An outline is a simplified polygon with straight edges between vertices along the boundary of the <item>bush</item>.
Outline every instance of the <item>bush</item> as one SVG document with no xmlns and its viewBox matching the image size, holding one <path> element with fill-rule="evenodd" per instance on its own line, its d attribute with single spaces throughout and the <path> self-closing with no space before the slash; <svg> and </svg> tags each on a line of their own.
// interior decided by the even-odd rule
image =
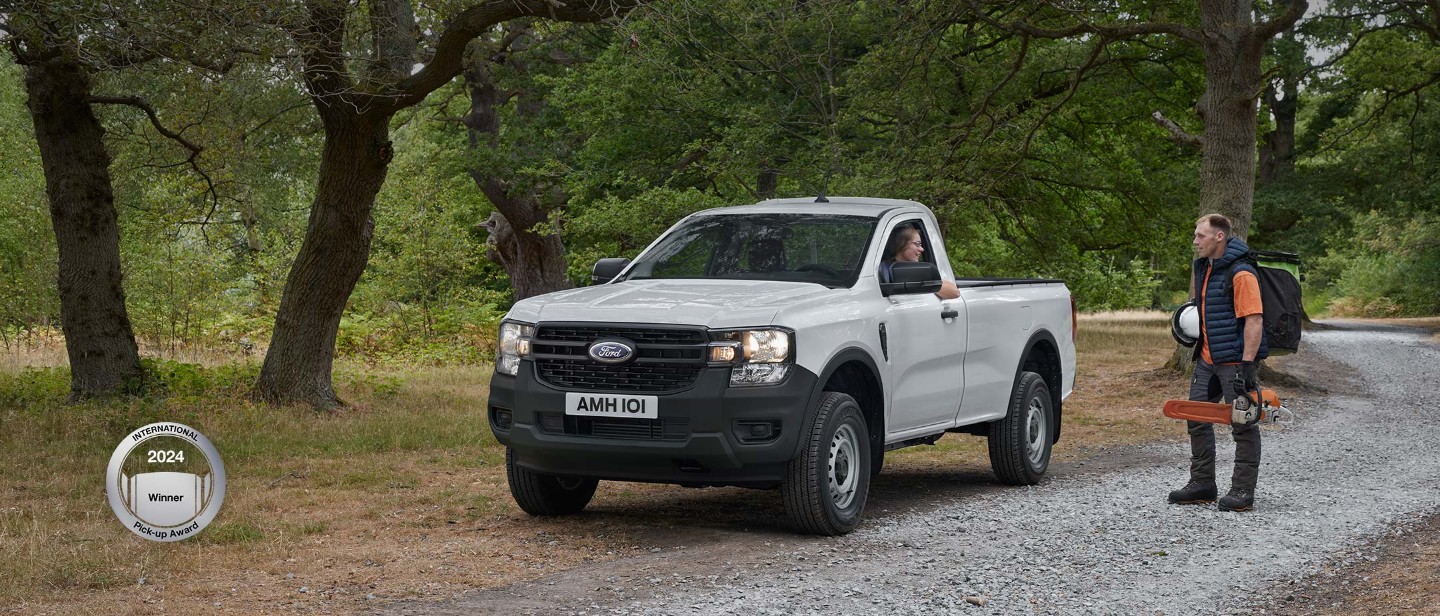
<svg viewBox="0 0 1440 616">
<path fill-rule="evenodd" d="M 1320 267 L 1339 272 L 1333 287 L 1337 298 L 1330 305 L 1331 312 L 1339 316 L 1393 317 L 1440 314 L 1440 216 L 1424 212 L 1413 215 L 1392 214 L 1373 211 L 1356 217 L 1350 237 L 1331 242 L 1339 245 L 1321 260 Z"/>
<path fill-rule="evenodd" d="M 1079 309 L 1086 312 L 1133 309 L 1142 309 L 1154 307 L 1154 297 L 1161 283 L 1144 259 L 1136 259 L 1126 262 L 1107 256 L 1091 253 L 1087 253 L 1081 257 L 1081 266 L 1061 274 L 1076 300 Z"/>
</svg>

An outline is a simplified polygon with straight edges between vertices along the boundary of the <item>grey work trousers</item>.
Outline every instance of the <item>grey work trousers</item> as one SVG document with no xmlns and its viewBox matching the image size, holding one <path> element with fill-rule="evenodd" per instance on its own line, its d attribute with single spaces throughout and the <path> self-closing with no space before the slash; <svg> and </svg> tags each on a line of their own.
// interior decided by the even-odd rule
<svg viewBox="0 0 1440 616">
<path fill-rule="evenodd" d="M 1261 433 L 1258 425 L 1230 424 L 1236 447 L 1235 462 L 1230 489 L 1243 489 L 1254 490 L 1257 484 L 1261 450 Z M 1230 403 L 1236 395 L 1232 390 L 1232 381 L 1239 365 L 1222 365 L 1214 366 L 1197 358 L 1191 384 L 1189 399 L 1193 401 L 1223 402 Z M 1213 423 L 1189 421 L 1188 426 L 1192 452 L 1191 471 L 1191 481 L 1213 483 L 1215 479 L 1216 442 Z"/>
</svg>

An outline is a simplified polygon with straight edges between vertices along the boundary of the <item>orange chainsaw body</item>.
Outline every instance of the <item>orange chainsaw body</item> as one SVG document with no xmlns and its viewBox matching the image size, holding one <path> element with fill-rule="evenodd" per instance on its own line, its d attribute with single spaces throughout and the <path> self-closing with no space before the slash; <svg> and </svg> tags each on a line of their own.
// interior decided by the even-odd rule
<svg viewBox="0 0 1440 616">
<path fill-rule="evenodd" d="M 1232 423 L 1234 405 L 1221 402 L 1215 403 L 1201 401 L 1181 400 L 1167 400 L 1163 408 L 1163 414 L 1170 418 L 1209 423 L 1226 424 Z M 1261 406 L 1263 410 L 1277 409 L 1281 407 L 1281 402 L 1274 390 L 1261 389 Z"/>
</svg>

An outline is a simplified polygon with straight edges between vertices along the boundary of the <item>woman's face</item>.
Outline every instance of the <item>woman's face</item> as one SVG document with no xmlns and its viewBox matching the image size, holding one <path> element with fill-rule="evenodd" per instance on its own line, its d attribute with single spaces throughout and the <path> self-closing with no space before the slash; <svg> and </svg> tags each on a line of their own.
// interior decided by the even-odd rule
<svg viewBox="0 0 1440 616">
<path fill-rule="evenodd" d="M 923 244 L 918 231 L 911 230 L 905 233 L 905 242 L 896 256 L 896 261 L 919 262 L 924 252 Z"/>
</svg>

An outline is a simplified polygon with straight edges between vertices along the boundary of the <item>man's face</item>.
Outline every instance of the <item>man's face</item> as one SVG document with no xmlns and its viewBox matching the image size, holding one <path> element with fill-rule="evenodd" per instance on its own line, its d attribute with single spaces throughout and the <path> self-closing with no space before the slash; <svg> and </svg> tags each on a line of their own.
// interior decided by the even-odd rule
<svg viewBox="0 0 1440 616">
<path fill-rule="evenodd" d="M 1207 222 L 1202 221 L 1196 226 L 1192 243 L 1198 257 L 1215 259 L 1223 256 L 1227 239 L 1225 233 L 1214 228 Z"/>
</svg>

